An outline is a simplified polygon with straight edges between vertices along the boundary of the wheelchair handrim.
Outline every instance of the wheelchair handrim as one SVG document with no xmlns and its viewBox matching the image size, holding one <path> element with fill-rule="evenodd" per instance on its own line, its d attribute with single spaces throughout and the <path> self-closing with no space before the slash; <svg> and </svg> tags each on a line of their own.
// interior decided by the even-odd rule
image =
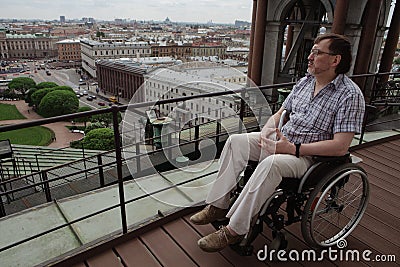
<svg viewBox="0 0 400 267">
<path fill-rule="evenodd" d="M 355 212 L 349 220 L 345 227 L 332 237 L 328 239 L 323 241 L 319 241 L 315 239 L 314 234 L 311 235 L 311 237 L 316 244 L 323 247 L 328 247 L 337 244 L 341 240 L 347 237 L 354 229 L 358 224 L 362 217 L 366 209 L 368 201 L 369 195 L 368 193 L 369 187 L 366 175 L 363 171 L 354 169 L 346 171 L 333 180 L 330 184 L 321 194 L 321 196 L 325 196 L 332 188 L 335 184 L 348 175 L 353 174 L 357 174 L 361 175 L 363 188 L 360 203 Z M 310 225 L 311 229 L 314 229 L 315 225 L 314 224 L 318 208 L 313 210 Z M 325 198 L 320 197 L 316 205 L 317 208 Z"/>
</svg>

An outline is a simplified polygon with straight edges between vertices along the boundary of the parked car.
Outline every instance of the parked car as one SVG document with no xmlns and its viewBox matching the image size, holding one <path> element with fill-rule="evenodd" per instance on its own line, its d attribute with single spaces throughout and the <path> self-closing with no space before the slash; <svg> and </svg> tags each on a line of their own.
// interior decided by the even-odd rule
<svg viewBox="0 0 400 267">
<path fill-rule="evenodd" d="M 90 96 L 89 95 L 86 99 L 89 101 L 92 101 L 94 99 Z"/>
<path fill-rule="evenodd" d="M 105 103 L 103 102 L 98 102 L 98 105 L 101 106 L 105 106 Z"/>
</svg>

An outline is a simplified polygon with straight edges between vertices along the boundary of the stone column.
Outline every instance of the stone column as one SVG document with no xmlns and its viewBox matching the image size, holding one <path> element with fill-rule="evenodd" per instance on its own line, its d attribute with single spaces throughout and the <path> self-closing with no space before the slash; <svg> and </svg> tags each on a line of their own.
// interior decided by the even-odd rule
<svg viewBox="0 0 400 267">
<path fill-rule="evenodd" d="M 354 74 L 364 74 L 368 72 L 370 65 L 370 61 L 374 50 L 374 46 L 375 42 L 371 42 L 371 40 L 375 40 L 376 36 L 376 30 L 377 30 L 380 11 L 382 4 L 382 0 L 368 0 L 364 14 L 363 28 L 362 29 L 359 47 L 358 48 L 358 52 L 354 68 Z M 365 91 L 365 78 L 355 78 L 354 80 L 360 87 L 362 91 Z"/>
<path fill-rule="evenodd" d="M 264 41 L 265 37 L 265 31 L 267 8 L 267 0 L 258 0 L 257 9 L 256 19 L 255 32 L 253 49 L 252 60 L 252 64 L 251 71 L 252 73 L 251 78 L 253 82 L 257 85 L 261 85 L 261 76 L 263 60 Z"/>
<path fill-rule="evenodd" d="M 281 59 L 282 53 L 281 49 L 283 44 L 283 38 L 280 38 L 280 34 L 281 22 L 269 22 L 266 27 L 264 44 L 265 50 L 264 48 L 262 76 L 261 85 L 269 85 L 274 83 L 278 73 Z"/>
<path fill-rule="evenodd" d="M 347 16 L 349 5 L 349 0 L 337 0 L 336 3 L 334 13 L 334 18 L 332 28 L 332 32 L 335 33 L 340 34 L 344 34 L 345 28 L 346 26 Z"/>
<path fill-rule="evenodd" d="M 248 56 L 248 74 L 247 76 L 251 78 L 252 68 L 252 63 L 254 44 L 254 35 L 256 22 L 257 4 L 257 0 L 253 0 L 252 20 L 251 25 L 250 46 L 250 48 Z"/>
</svg>

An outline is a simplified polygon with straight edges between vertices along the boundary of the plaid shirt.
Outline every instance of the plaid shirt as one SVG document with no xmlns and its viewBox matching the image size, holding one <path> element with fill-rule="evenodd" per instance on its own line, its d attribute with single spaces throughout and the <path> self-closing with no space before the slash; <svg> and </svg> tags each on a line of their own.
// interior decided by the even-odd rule
<svg viewBox="0 0 400 267">
<path fill-rule="evenodd" d="M 315 78 L 310 74 L 300 80 L 293 88 L 291 92 L 284 102 L 282 106 L 290 112 L 290 120 L 282 127 L 282 133 L 287 137 L 290 142 L 310 143 L 325 140 L 332 140 L 335 133 L 348 132 L 360 133 L 362 125 L 365 108 L 365 104 L 363 94 L 357 85 L 349 78 L 345 75 L 339 74 L 332 82 L 327 85 L 314 97 Z"/>
</svg>

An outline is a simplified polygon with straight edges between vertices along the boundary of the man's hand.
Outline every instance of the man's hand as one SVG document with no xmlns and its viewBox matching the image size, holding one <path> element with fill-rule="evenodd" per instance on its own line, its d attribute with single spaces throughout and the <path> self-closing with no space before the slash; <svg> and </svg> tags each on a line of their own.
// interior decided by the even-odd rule
<svg viewBox="0 0 400 267">
<path fill-rule="evenodd" d="M 260 146 L 268 152 L 268 153 L 273 154 L 295 154 L 295 146 L 293 143 L 289 142 L 287 138 L 281 133 L 279 129 L 275 128 L 269 135 L 270 136 L 277 137 L 275 138 L 268 138 L 264 136 L 266 135 L 261 134 L 260 137 Z"/>
<path fill-rule="evenodd" d="M 267 145 L 266 140 L 276 140 L 276 128 L 272 128 L 264 127 L 263 128 L 260 135 L 259 146 L 265 149 L 268 144 Z"/>
</svg>

